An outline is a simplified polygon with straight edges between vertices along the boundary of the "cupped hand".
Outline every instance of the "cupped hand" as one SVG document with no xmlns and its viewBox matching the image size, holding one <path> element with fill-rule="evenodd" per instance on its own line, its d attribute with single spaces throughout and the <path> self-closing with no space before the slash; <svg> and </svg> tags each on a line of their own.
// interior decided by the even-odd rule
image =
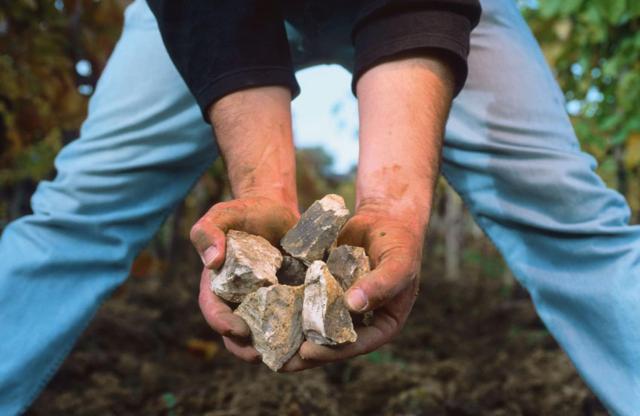
<svg viewBox="0 0 640 416">
<path fill-rule="evenodd" d="M 241 359 L 250 362 L 258 362 L 261 356 L 250 344 L 250 330 L 244 321 L 234 314 L 229 305 L 210 290 L 210 270 L 218 269 L 224 263 L 226 246 L 226 232 L 230 230 L 242 231 L 263 237 L 276 246 L 284 235 L 298 220 L 299 212 L 289 204 L 265 197 L 234 199 L 216 204 L 192 227 L 190 237 L 204 264 L 200 282 L 199 305 L 204 318 L 211 327 L 222 336 L 225 347 L 232 353 Z"/>
<path fill-rule="evenodd" d="M 370 257 L 372 265 L 372 271 L 358 280 L 344 295 L 350 309 L 358 314 L 375 309 L 373 323 L 369 326 L 357 327 L 358 338 L 355 343 L 337 347 L 324 347 L 305 340 L 298 354 L 283 367 L 282 371 L 297 371 L 323 364 L 345 359 L 370 352 L 387 343 L 395 337 L 402 328 L 411 310 L 418 292 L 421 257 L 424 233 L 424 228 L 418 220 L 413 221 L 411 216 L 395 217 L 384 212 L 367 211 L 363 209 L 348 221 L 340 235 L 338 243 L 364 247 Z"/>
</svg>

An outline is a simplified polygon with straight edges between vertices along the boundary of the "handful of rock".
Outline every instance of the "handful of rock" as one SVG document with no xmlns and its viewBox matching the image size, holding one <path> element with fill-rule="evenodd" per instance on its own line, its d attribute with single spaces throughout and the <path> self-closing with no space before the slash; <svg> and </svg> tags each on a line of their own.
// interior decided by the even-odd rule
<svg viewBox="0 0 640 416">
<path fill-rule="evenodd" d="M 261 353 L 263 362 L 275 372 L 293 356 L 305 339 L 321 345 L 338 345 L 355 342 L 357 337 L 350 314 L 343 300 L 343 294 L 358 278 L 370 271 L 369 260 L 363 248 L 345 245 L 335 247 L 338 234 L 350 215 L 341 196 L 330 194 L 315 202 L 302 215 L 299 221 L 283 238 L 280 243 L 286 254 L 282 253 L 262 237 L 232 230 L 227 233 L 225 262 L 220 269 L 211 273 L 211 288 L 219 297 L 233 303 L 240 303 L 234 313 L 244 319 L 250 328 L 254 347 Z"/>
</svg>

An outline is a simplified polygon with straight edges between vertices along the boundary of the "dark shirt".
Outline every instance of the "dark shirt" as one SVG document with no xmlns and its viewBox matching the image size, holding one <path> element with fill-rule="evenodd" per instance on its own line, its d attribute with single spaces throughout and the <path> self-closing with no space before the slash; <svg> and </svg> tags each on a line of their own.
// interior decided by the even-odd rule
<svg viewBox="0 0 640 416">
<path fill-rule="evenodd" d="M 460 91 L 466 79 L 470 32 L 478 22 L 481 10 L 479 0 L 147 0 L 157 19 L 163 40 L 171 58 L 204 113 L 213 102 L 232 92 L 250 87 L 272 85 L 281 85 L 290 88 L 294 97 L 300 91 L 294 75 L 294 69 L 310 64 L 339 62 L 353 72 L 353 91 L 359 77 L 372 66 L 401 54 L 426 52 L 436 53 L 447 61 L 455 76 L 455 94 Z M 300 44 L 290 47 L 285 29 L 285 19 L 301 36 Z M 338 52 L 345 47 L 349 48 L 350 60 L 340 61 Z"/>
</svg>

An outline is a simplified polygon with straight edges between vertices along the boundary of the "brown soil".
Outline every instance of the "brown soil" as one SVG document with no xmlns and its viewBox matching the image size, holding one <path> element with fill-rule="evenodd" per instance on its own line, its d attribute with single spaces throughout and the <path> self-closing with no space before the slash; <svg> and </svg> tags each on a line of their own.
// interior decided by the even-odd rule
<svg viewBox="0 0 640 416">
<path fill-rule="evenodd" d="M 33 415 L 205 415 L 212 416 L 257 415 L 605 415 L 604 410 L 578 377 L 573 367 L 538 320 L 528 299 L 521 290 L 470 266 L 465 269 L 467 274 L 455 283 L 438 278 L 441 259 L 435 254 L 426 252 L 422 291 L 409 322 L 395 342 L 378 351 L 346 362 L 295 374 L 274 374 L 265 367 L 242 363 L 225 351 L 218 336 L 209 329 L 199 314 L 196 297 L 198 272 L 194 257 L 185 255 L 194 266 L 167 281 L 157 276 L 132 278 L 104 305 L 66 362 L 29 412 Z"/>
</svg>

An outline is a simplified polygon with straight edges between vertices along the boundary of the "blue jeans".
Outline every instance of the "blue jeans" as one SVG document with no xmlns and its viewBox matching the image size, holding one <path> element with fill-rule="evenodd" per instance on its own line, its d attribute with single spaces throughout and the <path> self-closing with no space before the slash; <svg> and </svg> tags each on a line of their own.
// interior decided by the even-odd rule
<svg viewBox="0 0 640 416">
<path fill-rule="evenodd" d="M 531 34 L 512 0 L 485 0 L 483 20 L 473 33 L 469 80 L 453 106 L 446 133 L 443 173 L 462 197 L 480 226 L 497 246 L 516 277 L 530 292 L 540 317 L 575 364 L 582 377 L 613 413 L 623 415 L 640 414 L 640 227 L 628 225 L 630 210 L 621 195 L 606 188 L 594 171 L 595 160 L 580 150 L 564 108 L 563 97 Z M 150 240 L 166 216 L 217 156 L 211 131 L 167 55 L 154 19 L 143 0 L 137 0 L 127 10 L 124 31 L 90 101 L 88 118 L 82 126 L 80 138 L 65 147 L 56 158 L 57 178 L 40 184 L 32 199 L 33 214 L 11 223 L 2 234 L 0 248 L 0 415 L 23 412 L 52 376 L 101 303 L 126 277 L 135 254 Z"/>
</svg>

